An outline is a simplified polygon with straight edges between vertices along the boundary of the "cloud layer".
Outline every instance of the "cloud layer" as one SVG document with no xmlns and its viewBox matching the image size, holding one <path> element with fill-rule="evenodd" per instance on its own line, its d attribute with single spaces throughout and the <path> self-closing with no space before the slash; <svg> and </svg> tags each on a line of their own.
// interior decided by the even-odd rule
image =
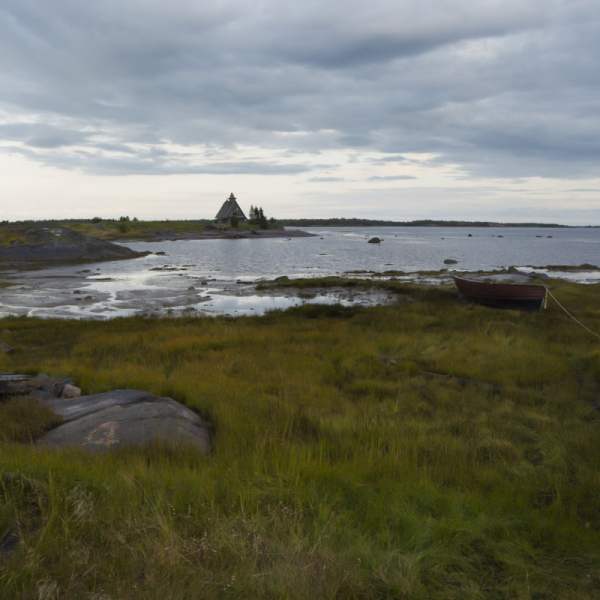
<svg viewBox="0 0 600 600">
<path fill-rule="evenodd" d="M 315 167 L 287 160 L 231 161 L 236 148 L 243 145 L 283 152 L 319 153 L 326 149 L 355 149 L 391 153 L 430 153 L 439 164 L 450 164 L 472 177 L 590 177 L 600 159 L 599 66 L 600 9 L 595 1 L 497 0 L 341 1 L 292 3 L 271 0 L 204 3 L 180 0 L 169 2 L 108 0 L 98 4 L 68 0 L 5 0 L 0 11 L 0 137 L 8 151 L 19 152 L 43 163 L 95 173 L 191 173 L 218 172 L 299 173 Z"/>
</svg>

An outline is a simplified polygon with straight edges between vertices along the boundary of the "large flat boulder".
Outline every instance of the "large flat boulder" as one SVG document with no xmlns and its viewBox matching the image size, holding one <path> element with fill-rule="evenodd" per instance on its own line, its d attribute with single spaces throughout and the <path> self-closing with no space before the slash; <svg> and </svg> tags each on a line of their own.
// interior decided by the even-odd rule
<svg viewBox="0 0 600 600">
<path fill-rule="evenodd" d="M 141 256 L 142 254 L 114 243 L 89 237 L 70 229 L 62 227 L 34 227 L 21 231 L 14 230 L 25 236 L 26 242 L 0 247 L 0 259 L 16 261 L 49 261 L 92 260 L 130 258 Z"/>
<path fill-rule="evenodd" d="M 208 453 L 210 447 L 209 435 L 206 426 L 197 414 L 170 398 L 156 396 L 147 392 L 135 390 L 117 390 L 111 392 L 69 399 L 57 398 L 41 401 L 44 405 L 49 407 L 64 420 L 63 424 L 45 434 L 39 443 L 53 447 L 79 447 L 93 451 L 104 451 L 125 446 L 138 446 L 156 441 L 175 445 L 190 444 Z"/>
</svg>

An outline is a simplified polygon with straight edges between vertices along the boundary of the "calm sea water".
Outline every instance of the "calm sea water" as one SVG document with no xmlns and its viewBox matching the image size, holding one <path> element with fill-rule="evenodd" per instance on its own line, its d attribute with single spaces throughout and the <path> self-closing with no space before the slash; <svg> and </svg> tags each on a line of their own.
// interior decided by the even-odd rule
<svg viewBox="0 0 600 600">
<path fill-rule="evenodd" d="M 286 275 L 292 277 L 335 275 L 354 270 L 384 271 L 393 269 L 406 271 L 437 270 L 444 268 L 444 259 L 453 259 L 459 261 L 455 268 L 467 270 L 488 270 L 511 266 L 579 265 L 585 263 L 600 264 L 600 229 L 490 228 L 448 228 L 380 227 L 376 228 L 305 228 L 318 237 L 284 239 L 187 241 L 151 243 L 144 242 L 127 244 L 135 250 L 165 251 L 168 257 L 158 257 L 165 264 L 193 264 L 198 271 L 220 278 L 250 280 Z M 157 262 L 157 257 L 114 264 L 116 269 L 137 271 Z M 380 244 L 368 244 L 367 239 L 378 237 L 384 241 Z"/>
<path fill-rule="evenodd" d="M 205 240 L 126 244 L 135 250 L 164 251 L 166 256 L 149 255 L 140 259 L 75 265 L 54 266 L 38 271 L 16 272 L 5 276 L 13 285 L 0 291 L 0 317 L 6 315 L 99 319 L 138 314 L 175 315 L 184 310 L 193 310 L 205 314 L 260 314 L 270 309 L 285 308 L 305 302 L 340 302 L 348 305 L 381 303 L 391 300 L 373 293 L 322 292 L 312 299 L 300 298 L 286 291 L 264 294 L 254 292 L 251 286 L 236 284 L 287 275 L 291 278 L 341 275 L 350 271 L 438 271 L 446 267 L 444 259 L 459 261 L 448 270 L 493 270 L 510 266 L 524 267 L 529 266 L 600 264 L 600 229 L 450 228 L 307 228 L 316 237 L 237 240 Z M 600 283 L 600 271 L 573 273 L 552 271 L 557 275 L 587 283 Z M 373 236 L 383 240 L 381 244 L 366 243 Z"/>
</svg>

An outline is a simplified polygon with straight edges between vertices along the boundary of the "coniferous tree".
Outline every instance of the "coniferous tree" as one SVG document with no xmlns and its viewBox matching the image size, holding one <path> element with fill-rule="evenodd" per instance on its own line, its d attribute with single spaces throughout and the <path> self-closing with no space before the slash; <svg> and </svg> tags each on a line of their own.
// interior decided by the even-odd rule
<svg viewBox="0 0 600 600">
<path fill-rule="evenodd" d="M 264 214 L 262 207 L 258 210 L 259 214 L 259 224 L 262 229 L 268 229 L 268 223 L 267 218 Z"/>
</svg>

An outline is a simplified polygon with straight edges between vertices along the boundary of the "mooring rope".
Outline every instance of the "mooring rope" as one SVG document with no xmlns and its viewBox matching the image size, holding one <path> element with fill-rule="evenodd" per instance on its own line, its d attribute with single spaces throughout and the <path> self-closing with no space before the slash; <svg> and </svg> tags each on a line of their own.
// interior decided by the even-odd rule
<svg viewBox="0 0 600 600">
<path fill-rule="evenodd" d="M 582 327 L 596 337 L 600 339 L 600 335 L 599 335 L 587 327 L 583 324 L 566 309 L 556 298 L 551 292 L 548 287 L 545 286 L 546 291 L 567 314 L 569 316 Z"/>
</svg>

